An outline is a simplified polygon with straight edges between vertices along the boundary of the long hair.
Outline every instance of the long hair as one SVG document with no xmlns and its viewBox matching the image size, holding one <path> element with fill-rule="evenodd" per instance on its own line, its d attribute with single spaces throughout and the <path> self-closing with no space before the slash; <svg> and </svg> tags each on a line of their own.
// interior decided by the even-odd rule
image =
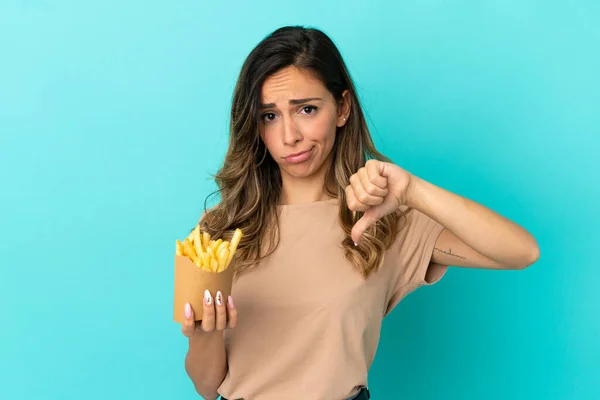
<svg viewBox="0 0 600 400">
<path fill-rule="evenodd" d="M 282 180 L 279 168 L 267 150 L 259 135 L 260 98 L 262 85 L 268 77 L 286 67 L 293 66 L 310 72 L 326 86 L 338 103 L 342 102 L 342 93 L 348 89 L 351 100 L 349 120 L 337 132 L 323 188 L 324 192 L 339 199 L 339 222 L 347 236 L 342 242 L 347 260 L 367 278 L 381 264 L 385 250 L 389 248 L 396 235 L 400 213 L 393 213 L 383 218 L 371 227 L 362 237 L 359 245 L 355 246 L 350 236 L 353 225 L 363 215 L 349 210 L 346 203 L 345 187 L 349 184 L 349 177 L 364 165 L 368 159 L 391 161 L 376 150 L 365 120 L 353 82 L 340 53 L 330 38 L 320 30 L 295 26 L 290 26 L 278 29 L 261 41 L 252 51 L 244 62 L 234 91 L 231 112 L 229 146 L 222 166 L 215 176 L 221 199 L 216 206 L 205 212 L 200 221 L 201 227 L 213 236 L 229 239 L 236 228 L 242 229 L 244 235 L 239 245 L 233 266 L 236 276 L 256 265 L 275 250 L 279 241 L 279 226 L 278 203 L 282 188 Z"/>
</svg>

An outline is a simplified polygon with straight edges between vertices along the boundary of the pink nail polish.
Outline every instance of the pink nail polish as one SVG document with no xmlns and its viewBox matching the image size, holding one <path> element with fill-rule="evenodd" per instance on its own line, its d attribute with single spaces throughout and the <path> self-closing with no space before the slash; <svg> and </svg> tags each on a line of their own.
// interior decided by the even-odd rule
<svg viewBox="0 0 600 400">
<path fill-rule="evenodd" d="M 186 318 L 190 318 L 192 313 L 191 307 L 189 303 L 186 303 L 184 309 L 184 313 Z"/>
<path fill-rule="evenodd" d="M 228 304 L 230 308 L 233 308 L 234 306 L 232 296 L 228 296 Z"/>
<path fill-rule="evenodd" d="M 223 301 L 222 297 L 222 293 L 219 291 L 218 290 L 216 297 L 216 301 L 217 305 L 222 305 Z"/>
<path fill-rule="evenodd" d="M 204 298 L 205 304 L 210 305 L 212 304 L 212 297 L 208 289 L 206 289 L 205 292 Z"/>
</svg>

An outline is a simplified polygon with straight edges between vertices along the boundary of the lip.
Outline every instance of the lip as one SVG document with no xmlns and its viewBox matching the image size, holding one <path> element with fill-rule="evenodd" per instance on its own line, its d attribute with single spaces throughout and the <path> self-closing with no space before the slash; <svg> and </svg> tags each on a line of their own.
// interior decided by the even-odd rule
<svg viewBox="0 0 600 400">
<path fill-rule="evenodd" d="M 288 156 L 284 157 L 284 160 L 289 163 L 294 164 L 300 163 L 306 161 L 310 156 L 312 152 L 313 148 L 311 146 L 311 148 L 305 151 L 288 155 Z"/>
</svg>

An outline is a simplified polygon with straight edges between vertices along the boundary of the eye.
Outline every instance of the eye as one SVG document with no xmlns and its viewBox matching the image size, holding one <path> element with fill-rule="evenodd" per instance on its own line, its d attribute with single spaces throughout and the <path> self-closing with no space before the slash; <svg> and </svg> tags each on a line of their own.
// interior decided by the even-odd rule
<svg viewBox="0 0 600 400">
<path fill-rule="evenodd" d="M 264 113 L 261 117 L 261 118 L 263 121 L 264 122 L 269 122 L 274 120 L 276 116 L 275 115 L 274 113 Z"/>
<path fill-rule="evenodd" d="M 318 108 L 319 107 L 313 106 L 306 106 L 302 108 L 302 111 L 306 114 L 311 115 L 309 114 L 314 114 Z"/>
</svg>

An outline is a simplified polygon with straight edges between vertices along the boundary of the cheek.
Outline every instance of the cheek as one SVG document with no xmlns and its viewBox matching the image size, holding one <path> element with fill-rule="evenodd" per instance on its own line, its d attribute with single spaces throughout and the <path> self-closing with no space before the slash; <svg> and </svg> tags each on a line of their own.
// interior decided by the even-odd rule
<svg viewBox="0 0 600 400">
<path fill-rule="evenodd" d="M 276 159 L 277 149 L 276 142 L 276 138 L 271 134 L 263 130 L 260 134 L 261 139 L 263 142 L 269 153 Z"/>
<path fill-rule="evenodd" d="M 333 141 L 335 140 L 336 130 L 336 120 L 328 116 L 324 116 L 321 118 L 315 119 L 307 131 L 307 135 L 313 140 L 325 145 L 330 146 Z"/>
</svg>

